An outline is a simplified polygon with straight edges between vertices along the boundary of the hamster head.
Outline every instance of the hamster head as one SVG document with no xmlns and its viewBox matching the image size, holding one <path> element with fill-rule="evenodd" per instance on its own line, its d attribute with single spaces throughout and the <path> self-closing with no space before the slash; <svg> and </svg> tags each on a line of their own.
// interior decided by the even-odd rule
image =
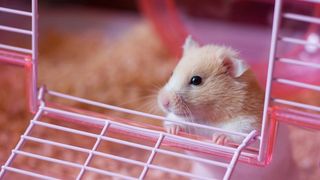
<svg viewBox="0 0 320 180">
<path fill-rule="evenodd" d="M 247 71 L 248 67 L 243 61 L 239 59 L 237 53 L 230 48 L 221 46 L 209 45 L 201 46 L 190 37 L 188 37 L 185 42 L 183 55 L 173 72 L 169 80 L 162 89 L 158 92 L 158 103 L 161 109 L 167 113 L 172 113 L 178 116 L 189 118 L 194 118 L 203 120 L 208 119 L 216 119 L 223 116 L 229 116 L 241 110 L 244 104 L 244 97 L 246 93 L 245 89 L 246 83 L 240 80 L 242 75 Z"/>
</svg>

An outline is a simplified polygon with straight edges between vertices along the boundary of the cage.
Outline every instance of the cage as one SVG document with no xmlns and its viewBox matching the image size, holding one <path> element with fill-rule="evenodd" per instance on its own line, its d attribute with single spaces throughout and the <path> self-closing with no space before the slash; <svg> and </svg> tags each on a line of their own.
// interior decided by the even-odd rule
<svg viewBox="0 0 320 180">
<path fill-rule="evenodd" d="M 10 44 L 10 38 L 2 38 L 5 42 L 0 44 L 0 61 L 6 63 L 25 68 L 26 90 L 30 111 L 35 115 L 6 162 L 2 167 L 0 175 L 1 179 L 21 178 L 62 179 L 110 178 L 129 179 L 150 179 L 157 178 L 157 171 L 168 173 L 167 178 L 179 178 L 212 179 L 210 177 L 189 172 L 188 168 L 172 167 L 166 162 L 172 157 L 179 159 L 185 164 L 197 162 L 223 169 L 220 179 L 230 179 L 239 162 L 254 167 L 266 168 L 274 160 L 273 155 L 276 144 L 279 124 L 284 123 L 303 128 L 320 130 L 319 113 L 318 103 L 310 104 L 303 100 L 296 101 L 295 97 L 310 91 L 317 93 L 320 89 L 317 76 L 320 65 L 317 59 L 319 44 L 318 30 L 319 18 L 319 1 L 312 0 L 298 1 L 256 1 L 256 3 L 264 3 L 271 7 L 269 19 L 264 23 L 272 23 L 272 34 L 266 35 L 271 32 L 255 28 L 247 24 L 239 24 L 243 19 L 230 20 L 229 24 L 218 21 L 213 24 L 214 32 L 201 31 L 199 21 L 186 16 L 180 12 L 188 11 L 188 7 L 179 1 L 143 0 L 139 1 L 144 15 L 149 18 L 164 42 L 175 55 L 179 56 L 182 52 L 180 47 L 187 34 L 192 34 L 202 42 L 227 43 L 244 52 L 243 56 L 253 68 L 266 92 L 264 104 L 263 123 L 261 132 L 255 131 L 248 133 L 234 132 L 199 124 L 184 122 L 185 125 L 242 137 L 242 143 L 225 146 L 210 143 L 206 137 L 197 136 L 184 133 L 177 135 L 168 134 L 160 127 L 148 122 L 153 121 L 174 121 L 161 116 L 124 108 L 74 96 L 48 89 L 43 85 L 38 87 L 38 9 L 37 0 L 31 0 L 29 9 L 18 9 L 4 6 L 0 7 L 3 17 L 12 16 L 18 20 L 17 22 L 4 22 L 0 27 L 1 31 L 10 32 L 10 36 L 23 35 L 28 36 L 29 43 L 23 47 L 16 44 Z M 133 115 L 134 119 L 114 116 L 68 105 L 65 101 L 75 101 L 85 105 Z M 132 158 L 130 154 L 120 155 L 116 152 L 106 152 L 104 147 L 113 145 L 126 147 L 130 153 L 145 152 L 140 158 Z M 63 154 L 68 154 L 77 158 L 72 161 L 62 155 L 58 157 L 52 156 L 48 152 L 51 147 Z M 114 161 L 122 162 L 126 172 L 118 172 L 108 164 Z M 208 38 L 207 34 L 226 32 L 234 35 L 229 38 L 217 37 Z M 55 136 L 78 138 L 81 142 L 69 142 L 67 138 L 61 140 Z M 247 43 L 239 40 L 238 36 L 249 36 Z M 54 172 L 57 166 L 62 167 L 65 172 Z M 47 169 L 37 169 L 37 164 L 44 164 Z M 243 1 L 235 1 L 234 6 L 240 6 Z M 207 158 L 212 156 L 218 156 L 220 160 Z M 194 154 L 186 154 L 182 151 L 194 152 Z M 26 165 L 20 165 L 18 161 L 23 161 Z M 255 37 L 250 37 L 250 33 L 255 33 Z M 237 32 L 229 30 L 237 28 Z M 36 151 L 29 147 L 37 147 Z"/>
</svg>

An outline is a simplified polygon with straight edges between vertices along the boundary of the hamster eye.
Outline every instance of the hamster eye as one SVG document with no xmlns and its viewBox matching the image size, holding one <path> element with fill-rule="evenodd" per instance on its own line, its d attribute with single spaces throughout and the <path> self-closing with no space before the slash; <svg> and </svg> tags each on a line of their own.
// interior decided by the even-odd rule
<svg viewBox="0 0 320 180">
<path fill-rule="evenodd" d="M 190 81 L 190 85 L 191 84 L 196 86 L 201 84 L 202 80 L 203 79 L 199 76 L 193 76 Z"/>
</svg>

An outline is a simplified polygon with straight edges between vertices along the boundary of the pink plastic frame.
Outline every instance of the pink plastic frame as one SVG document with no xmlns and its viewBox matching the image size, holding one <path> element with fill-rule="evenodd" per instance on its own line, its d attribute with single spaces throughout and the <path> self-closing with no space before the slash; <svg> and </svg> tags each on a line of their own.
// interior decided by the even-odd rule
<svg viewBox="0 0 320 180">
<path fill-rule="evenodd" d="M 0 12 L 8 13 L 22 16 L 26 16 L 31 18 L 31 30 L 17 28 L 0 25 L 0 30 L 2 30 L 31 36 L 31 49 L 22 48 L 8 45 L 4 44 L 0 44 L 0 61 L 2 61 L 11 64 L 25 67 L 26 73 L 27 95 L 29 104 L 29 108 L 32 113 L 36 113 L 38 105 L 36 95 L 37 97 L 37 85 L 38 47 L 38 7 L 37 0 L 32 0 L 31 12 L 24 11 L 0 7 Z"/>
</svg>

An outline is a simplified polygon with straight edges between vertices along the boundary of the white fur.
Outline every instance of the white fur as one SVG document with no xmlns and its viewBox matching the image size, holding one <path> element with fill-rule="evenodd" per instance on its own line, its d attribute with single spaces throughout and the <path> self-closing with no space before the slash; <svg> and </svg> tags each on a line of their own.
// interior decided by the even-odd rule
<svg viewBox="0 0 320 180">
<path fill-rule="evenodd" d="M 239 116 L 235 118 L 230 120 L 227 122 L 225 122 L 220 125 L 217 126 L 220 127 L 220 128 L 232 131 L 250 132 L 252 129 L 252 124 L 256 122 L 258 120 L 253 116 Z"/>
<path fill-rule="evenodd" d="M 217 125 L 216 126 L 222 129 L 238 132 L 245 132 L 249 133 L 252 129 L 253 126 L 254 128 L 254 123 L 258 122 L 257 121 L 257 119 L 253 116 L 239 116 L 235 118 Z M 233 136 L 231 136 L 232 140 L 236 141 L 237 142 L 241 141 L 242 139 L 241 137 Z"/>
<path fill-rule="evenodd" d="M 179 84 L 180 83 L 182 82 L 177 78 L 171 78 L 165 86 L 166 87 L 164 87 L 166 91 L 170 91 L 169 92 L 178 90 Z"/>
<path fill-rule="evenodd" d="M 186 39 L 184 44 L 183 47 L 184 53 L 182 54 L 185 54 L 189 49 L 198 47 L 200 46 L 197 42 L 193 40 L 191 35 L 189 35 Z"/>
<path fill-rule="evenodd" d="M 184 127 L 185 127 L 184 125 L 179 123 L 180 122 L 185 122 L 185 119 L 182 117 L 176 116 L 176 115 L 172 113 L 168 113 L 170 114 L 167 114 L 166 118 L 172 120 L 176 121 L 177 122 L 165 121 L 164 122 L 164 126 L 174 125 L 178 125 L 183 128 Z"/>
</svg>

